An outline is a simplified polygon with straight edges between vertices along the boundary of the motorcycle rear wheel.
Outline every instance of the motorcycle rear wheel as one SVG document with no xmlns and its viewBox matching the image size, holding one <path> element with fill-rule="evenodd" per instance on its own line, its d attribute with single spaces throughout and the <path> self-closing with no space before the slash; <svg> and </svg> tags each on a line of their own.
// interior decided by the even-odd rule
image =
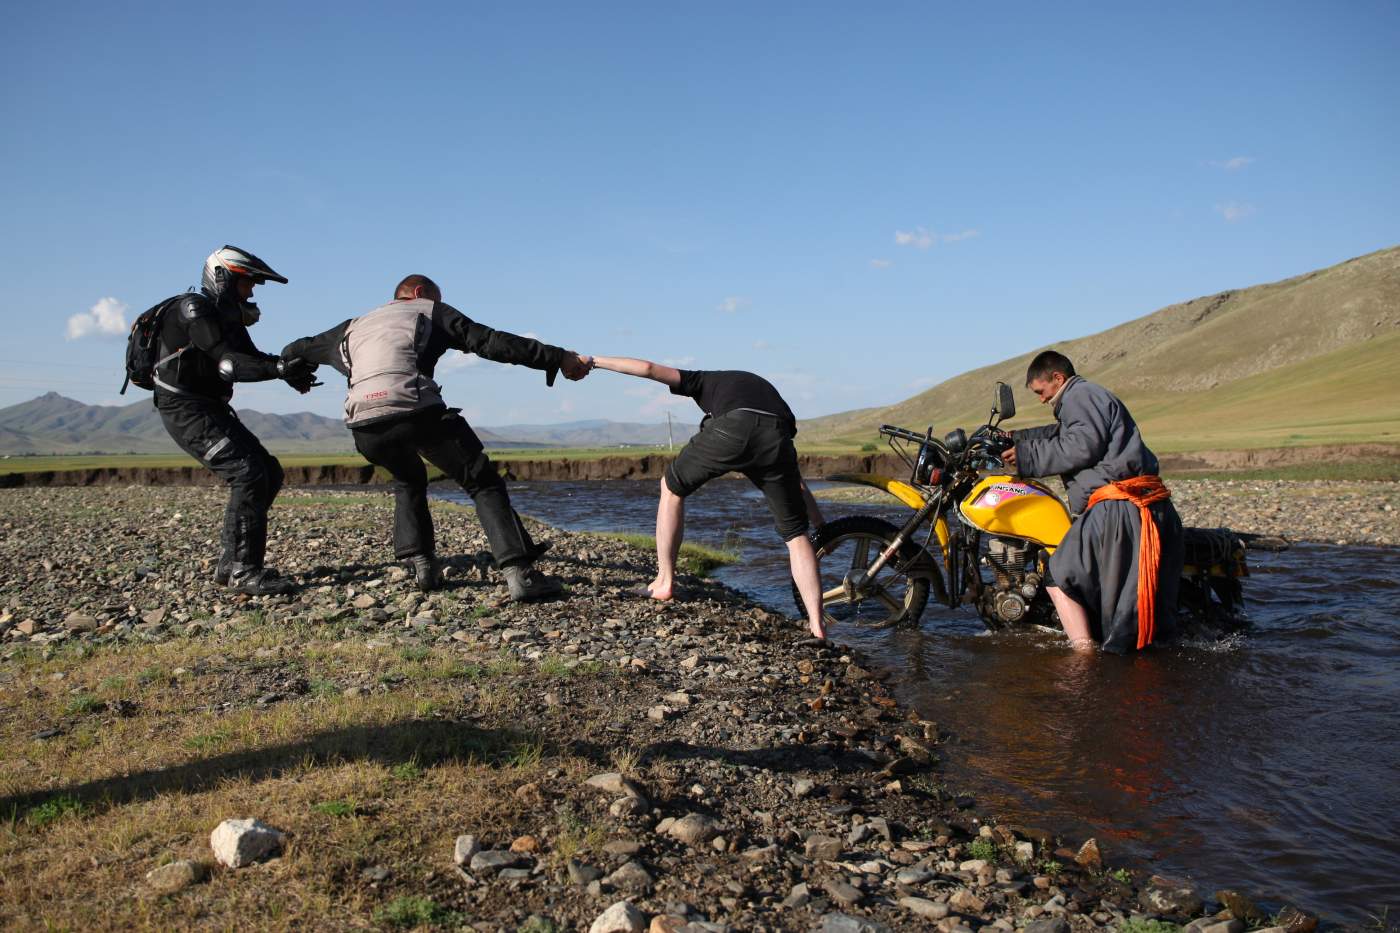
<svg viewBox="0 0 1400 933">
<path fill-rule="evenodd" d="M 917 623 L 928 601 L 930 580 L 920 572 L 900 573 L 892 566 L 916 557 L 919 546 L 907 543 L 898 558 L 886 565 L 868 587 L 864 596 L 852 602 L 841 588 L 848 571 L 867 569 L 897 536 L 900 530 L 891 523 L 869 516 L 850 516 L 828 522 L 812 536 L 819 563 L 819 574 L 823 596 L 823 614 L 827 627 L 836 624 L 880 628 Z M 794 582 L 793 594 L 800 616 L 806 618 L 806 611 Z"/>
</svg>

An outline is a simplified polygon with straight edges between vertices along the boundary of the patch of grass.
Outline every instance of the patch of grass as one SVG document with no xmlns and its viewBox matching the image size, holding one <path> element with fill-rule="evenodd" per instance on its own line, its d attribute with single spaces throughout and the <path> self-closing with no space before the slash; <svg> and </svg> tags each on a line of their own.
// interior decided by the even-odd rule
<svg viewBox="0 0 1400 933">
<path fill-rule="evenodd" d="M 624 775 L 634 775 L 638 773 L 641 759 L 641 753 L 638 749 L 631 747 L 614 749 L 611 754 L 611 762 L 618 772 Z"/>
<path fill-rule="evenodd" d="M 1128 869 L 1120 868 L 1114 870 L 1109 873 L 1109 877 L 1123 884 L 1131 884 L 1133 875 Z"/>
<path fill-rule="evenodd" d="M 422 768 L 415 761 L 408 761 L 395 765 L 390 772 L 392 777 L 397 780 L 407 782 L 413 782 L 419 780 L 423 774 Z"/>
<path fill-rule="evenodd" d="M 400 650 L 400 656 L 404 661 L 414 662 L 423 661 L 431 656 L 432 651 L 429 647 L 423 646 L 406 646 Z"/>
<path fill-rule="evenodd" d="M 83 815 L 86 810 L 85 804 L 75 798 L 66 795 L 62 795 L 50 799 L 30 809 L 26 815 L 26 820 L 33 828 L 40 829 L 65 817 Z"/>
<path fill-rule="evenodd" d="M 701 577 L 705 577 L 720 567 L 738 562 L 740 555 L 736 550 L 724 550 L 684 541 L 681 547 L 676 567 L 682 572 Z M 619 541 L 637 549 L 655 552 L 656 542 L 653 536 L 638 533 L 624 532 L 600 532 L 595 534 L 601 537 Z"/>
<path fill-rule="evenodd" d="M 536 739 L 529 739 L 518 743 L 512 748 L 506 760 L 509 766 L 519 769 L 527 769 L 537 767 L 543 758 L 544 744 L 542 740 Z"/>
<path fill-rule="evenodd" d="M 71 696 L 65 707 L 65 714 L 70 715 L 86 715 L 105 708 L 104 702 L 91 694 L 82 693 Z"/>
<path fill-rule="evenodd" d="M 1164 921 L 1133 918 L 1120 922 L 1118 929 L 1119 933 L 1178 933 L 1182 928 L 1178 925 Z"/>
<path fill-rule="evenodd" d="M 1386 459 L 1361 459 L 1342 462 L 1309 463 L 1233 471 L 1213 470 L 1168 472 L 1166 479 L 1251 480 L 1276 480 L 1377 481 L 1400 482 L 1400 458 Z"/>
<path fill-rule="evenodd" d="M 232 736 L 232 732 L 224 727 L 209 733 L 203 733 L 188 737 L 183 743 L 186 748 L 196 751 L 208 751 L 219 747 L 226 743 Z"/>
<path fill-rule="evenodd" d="M 314 679 L 309 683 L 308 694 L 313 697 L 320 698 L 328 698 L 336 696 L 340 694 L 341 688 L 333 681 L 326 679 Z"/>
<path fill-rule="evenodd" d="M 115 675 L 104 678 L 99 684 L 98 689 L 106 693 L 118 692 L 124 689 L 127 684 L 127 678 L 119 675 Z"/>
<path fill-rule="evenodd" d="M 517 933 L 557 933 L 559 928 L 552 920 L 538 915 L 533 915 L 517 928 Z"/>
<path fill-rule="evenodd" d="M 374 911 L 373 918 L 377 924 L 400 929 L 412 929 L 424 926 L 437 925 L 457 925 L 464 921 L 462 915 L 439 905 L 429 898 L 417 895 L 407 895 L 396 898 Z"/>
<path fill-rule="evenodd" d="M 489 606 L 481 605 L 476 605 L 468 612 L 468 617 L 474 620 L 478 620 L 482 618 L 489 617 L 495 614 L 495 609 Z"/>
<path fill-rule="evenodd" d="M 977 838 L 969 845 L 967 851 L 971 858 L 994 862 L 998 859 L 998 850 L 996 846 L 991 840 L 983 838 Z"/>
<path fill-rule="evenodd" d="M 136 678 L 138 685 L 147 686 L 165 678 L 167 674 L 161 667 L 155 666 L 145 668 L 136 674 Z"/>
<path fill-rule="evenodd" d="M 547 655 L 539 660 L 538 665 L 539 673 L 544 676 L 554 678 L 567 678 L 574 675 L 576 664 L 571 664 L 568 658 L 557 655 Z"/>
<path fill-rule="evenodd" d="M 352 816 L 356 810 L 355 802 L 343 800 L 331 800 L 318 803 L 312 806 L 312 811 L 323 815 L 335 817 L 345 817 Z"/>
<path fill-rule="evenodd" d="M 1053 859 L 1045 859 L 1038 863 L 1039 870 L 1044 874 L 1053 877 L 1057 876 L 1063 873 L 1063 865 L 1059 862 Z"/>
</svg>

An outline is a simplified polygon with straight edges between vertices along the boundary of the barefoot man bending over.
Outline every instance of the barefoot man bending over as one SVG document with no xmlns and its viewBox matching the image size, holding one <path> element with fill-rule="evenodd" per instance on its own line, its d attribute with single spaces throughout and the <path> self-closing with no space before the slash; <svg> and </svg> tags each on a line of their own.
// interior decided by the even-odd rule
<svg viewBox="0 0 1400 933">
<path fill-rule="evenodd" d="M 762 491 L 775 518 L 776 529 L 788 546 L 792 573 L 808 615 L 809 630 L 813 636 L 825 639 L 817 561 L 808 533 L 809 521 L 822 524 L 820 511 L 800 475 L 793 440 L 797 423 L 788 405 L 769 382 L 751 372 L 680 370 L 645 360 L 596 356 L 592 363 L 598 368 L 651 379 L 669 386 L 672 394 L 693 398 L 706 415 L 700 429 L 666 470 L 661 486 L 656 528 L 658 575 L 646 588 L 652 599 L 672 599 L 676 561 L 683 536 L 685 498 L 711 480 L 731 472 L 741 473 Z"/>
</svg>

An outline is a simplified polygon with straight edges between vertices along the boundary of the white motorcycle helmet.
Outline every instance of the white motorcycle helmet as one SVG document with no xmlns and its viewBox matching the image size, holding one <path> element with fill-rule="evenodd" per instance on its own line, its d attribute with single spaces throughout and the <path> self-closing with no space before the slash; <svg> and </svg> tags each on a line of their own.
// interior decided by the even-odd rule
<svg viewBox="0 0 1400 933">
<path fill-rule="evenodd" d="M 255 255 L 233 246 L 226 245 L 210 254 L 204 266 L 201 284 L 202 290 L 217 303 L 227 300 L 239 309 L 245 327 L 256 323 L 260 316 L 260 311 L 255 302 L 242 300 L 235 287 L 238 277 L 250 278 L 256 284 L 272 281 L 284 284 L 288 282 L 287 278 L 279 274 Z"/>
</svg>

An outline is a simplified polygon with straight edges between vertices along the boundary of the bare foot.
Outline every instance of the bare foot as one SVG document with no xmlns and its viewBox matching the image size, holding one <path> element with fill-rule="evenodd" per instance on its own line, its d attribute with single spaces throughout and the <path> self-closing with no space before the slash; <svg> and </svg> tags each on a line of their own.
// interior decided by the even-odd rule
<svg viewBox="0 0 1400 933">
<path fill-rule="evenodd" d="M 650 598 L 659 601 L 672 601 L 674 594 L 671 586 L 663 587 L 654 583 L 647 587 Z"/>
<path fill-rule="evenodd" d="M 820 620 L 809 620 L 809 632 L 816 638 L 824 640 L 828 637 L 825 629 L 824 622 Z"/>
</svg>

